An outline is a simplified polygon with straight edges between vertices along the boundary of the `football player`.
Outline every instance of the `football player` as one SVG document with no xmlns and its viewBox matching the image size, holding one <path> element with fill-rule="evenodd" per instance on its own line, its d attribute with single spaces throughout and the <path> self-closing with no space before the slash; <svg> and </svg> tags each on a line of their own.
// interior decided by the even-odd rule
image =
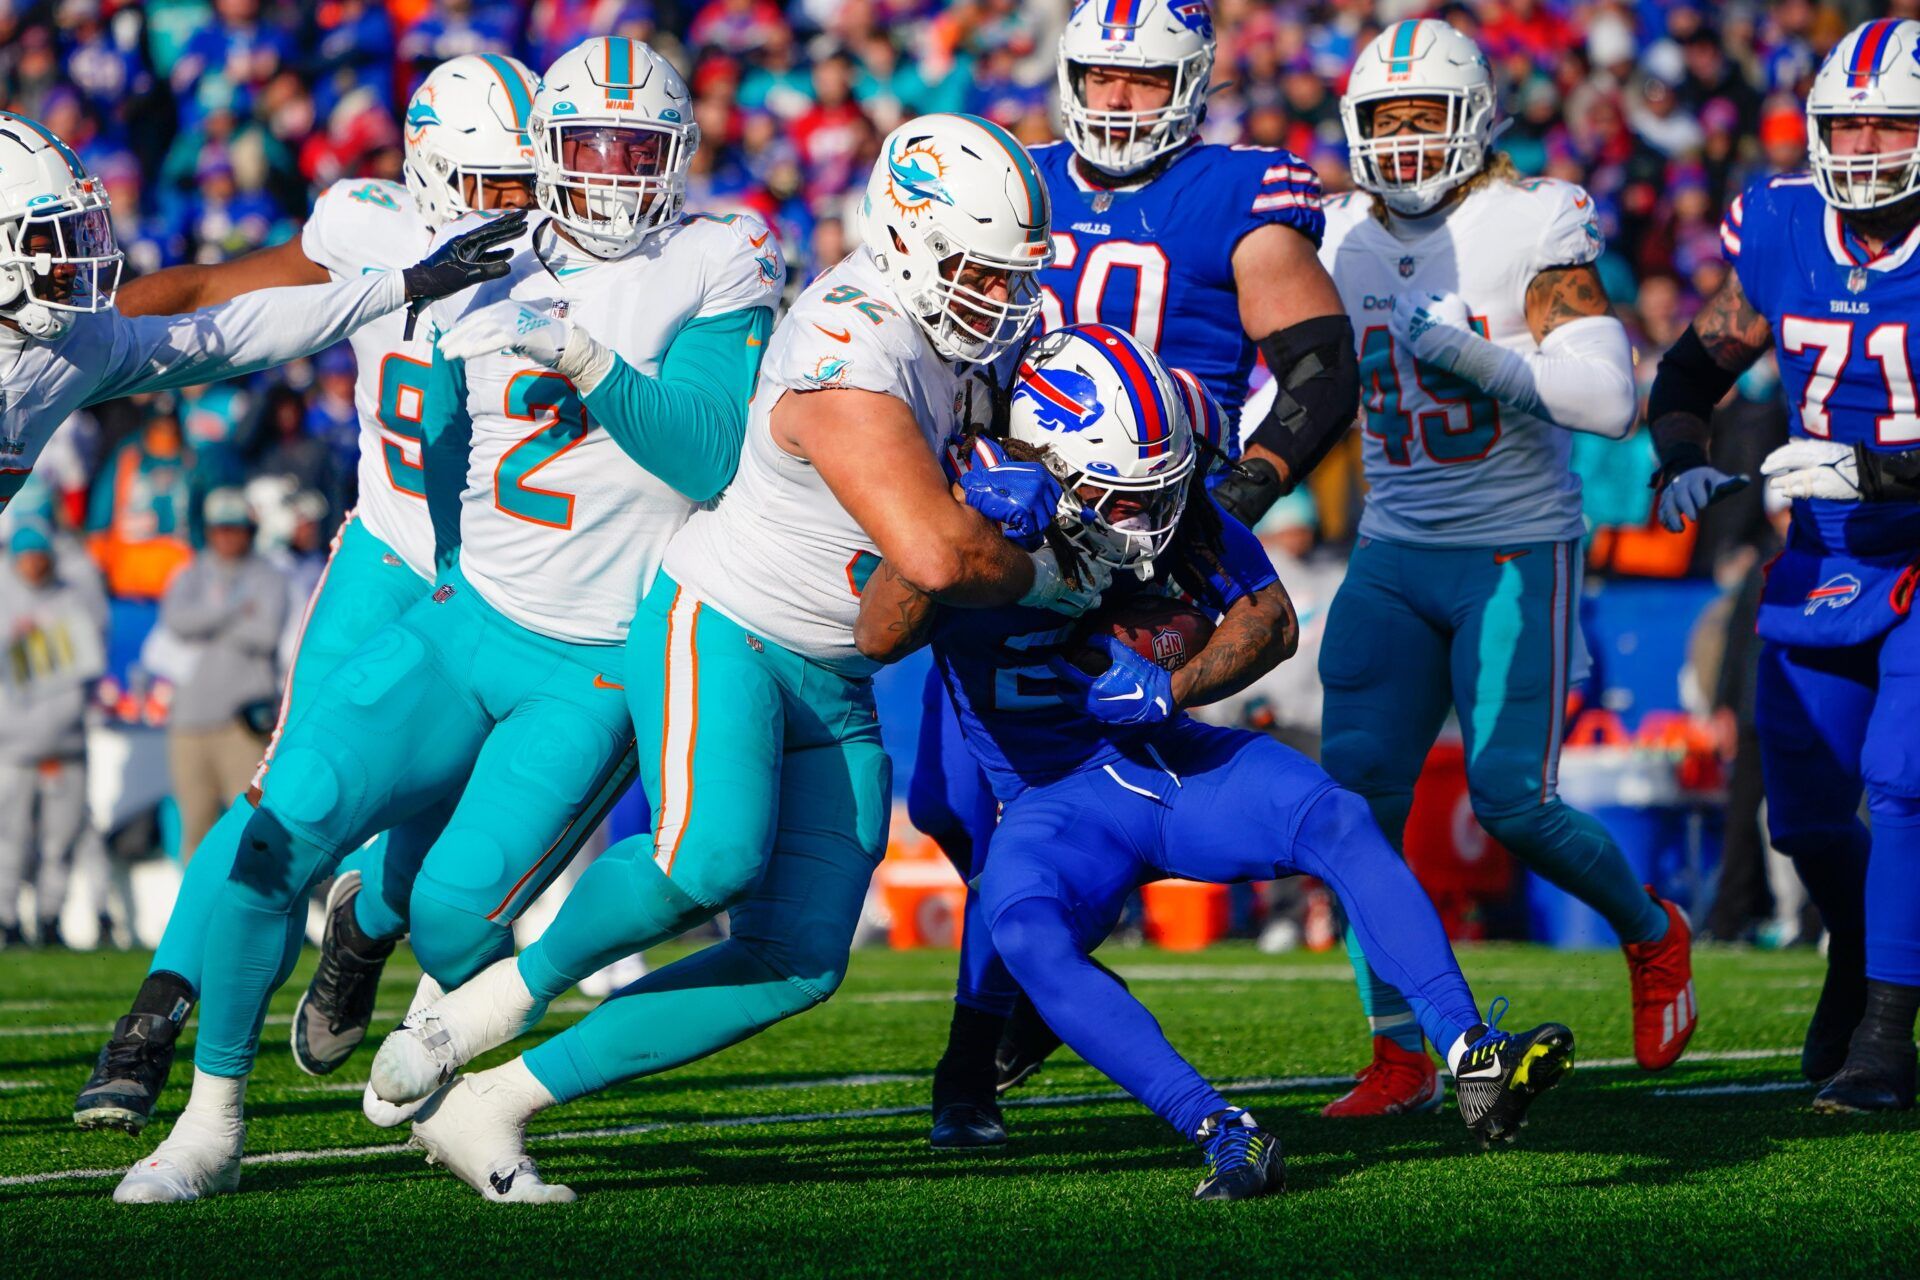
<svg viewBox="0 0 1920 1280">
<path fill-rule="evenodd" d="M 1315 764 L 1264 734 L 1201 724 L 1183 712 L 1241 689 L 1293 652 L 1298 628 L 1285 593 L 1256 538 L 1208 496 L 1174 378 L 1142 343 L 1107 325 L 1081 325 L 1050 333 L 1028 351 L 1012 396 L 1008 448 L 1044 461 L 1065 488 L 1056 519 L 1078 553 L 1112 571 L 1116 601 L 1184 592 L 1220 620 L 1209 640 L 1172 673 L 1096 628 L 1097 677 L 1081 670 L 1076 628 L 1033 608 L 936 612 L 929 597 L 883 563 L 869 582 L 856 635 L 866 656 L 893 661 L 931 635 L 936 663 L 1003 812 L 978 881 L 983 917 L 1006 964 L 1043 1019 L 1078 1052 L 1204 1150 L 1208 1166 L 1196 1197 L 1239 1200 L 1283 1189 L 1284 1169 L 1277 1140 L 1219 1094 L 1174 1050 L 1144 1006 L 1089 958 L 1140 883 L 1169 876 L 1225 883 L 1312 873 L 1335 889 L 1380 967 L 1411 1002 L 1460 1083 L 1462 1116 L 1479 1141 L 1512 1140 L 1532 1099 L 1560 1080 L 1572 1063 L 1572 1033 L 1555 1023 L 1512 1037 L 1481 1019 L 1434 910 L 1359 798 L 1338 786 Z"/>
<path fill-rule="evenodd" d="M 517 60 L 492 54 L 457 57 L 433 70 L 406 109 L 404 183 L 345 178 L 322 192 L 299 238 L 219 265 L 171 267 L 123 286 L 117 305 L 127 315 L 167 315 L 220 303 L 263 288 L 356 279 L 366 272 L 408 263 L 428 250 L 438 229 L 472 211 L 524 208 L 532 203 L 532 147 L 527 131 L 537 79 Z M 395 313 L 362 327 L 351 337 L 358 370 L 354 399 L 360 420 L 359 499 L 337 537 L 318 591 L 308 606 L 276 729 L 265 754 L 346 655 L 426 592 L 433 578 L 433 533 L 426 509 L 418 427 L 431 346 L 424 331 L 408 338 L 404 316 Z M 188 862 L 169 922 L 129 1013 L 117 1022 L 74 1106 L 76 1124 L 137 1132 L 148 1120 L 170 1070 L 177 1037 L 199 991 L 206 924 L 253 809 L 237 800 Z M 445 807 L 350 856 L 330 892 L 320 965 L 293 1022 L 294 1060 L 313 1075 L 337 1068 L 365 1034 L 381 969 L 406 924 L 419 863 L 445 821 Z M 456 985 L 510 947 L 511 910 L 430 867 L 417 884 L 420 908 L 433 919 L 417 950 L 427 986 Z"/>
<path fill-rule="evenodd" d="M 862 247 L 806 288 L 773 335 L 755 395 L 739 474 L 714 509 L 697 512 L 667 548 L 664 566 L 634 617 L 625 670 L 649 691 L 632 702 L 643 782 L 656 811 L 653 835 L 589 866 L 544 935 L 515 960 L 498 963 L 389 1034 L 374 1062 L 373 1087 L 391 1103 L 436 1093 L 412 1130 L 431 1154 L 490 1200 L 572 1195 L 542 1183 L 524 1153 L 524 1124 L 533 1113 L 616 1083 L 699 1059 L 829 999 L 841 981 L 870 875 L 885 851 L 891 780 L 875 714 L 870 662 L 852 638 L 861 594 L 880 558 L 935 597 L 961 605 L 1027 604 L 1072 613 L 1092 602 L 1101 577 L 1065 578 L 1052 551 L 1024 552 L 951 494 L 939 457 L 961 428 L 973 371 L 1013 352 L 1039 311 L 1035 276 L 1049 257 L 1049 198 L 1029 155 L 1004 129 L 972 116 L 937 114 L 910 120 L 884 139 L 862 206 Z M 552 999 L 609 960 L 677 935 L 723 910 L 730 911 L 730 938 L 642 977 L 565 1031 L 504 1066 L 448 1082 L 460 1064 L 532 1026 Z M 1041 467 L 985 467 L 976 483 L 987 506 L 1027 485 L 1059 493 Z"/>
<path fill-rule="evenodd" d="M 1359 53 L 1341 107 L 1356 191 L 1329 202 L 1322 255 L 1354 324 L 1361 372 L 1364 469 L 1370 489 L 1348 574 L 1330 609 L 1319 669 L 1325 687 L 1323 764 L 1336 780 L 1365 797 L 1387 837 L 1399 845 L 1422 764 L 1449 710 L 1459 713 L 1472 807 L 1481 825 L 1532 871 L 1600 911 L 1622 941 L 1630 973 L 1636 1061 L 1654 1071 L 1678 1058 L 1696 1025 L 1687 924 L 1677 907 L 1642 887 L 1609 831 L 1556 796 L 1556 773 L 1568 687 L 1585 659 L 1577 628 L 1583 525 L 1579 481 L 1568 468 L 1573 431 L 1623 438 L 1637 412 L 1630 346 L 1593 266 L 1603 247 L 1586 191 L 1560 180 L 1520 180 L 1503 157 L 1489 153 L 1497 101 L 1486 58 L 1470 39 L 1438 19 L 1393 23 Z M 1352 1091 L 1325 1109 L 1329 1116 L 1390 1114 L 1439 1106 L 1444 1091 L 1405 999 L 1378 975 L 1352 929 L 1346 938 L 1372 1034 L 1373 1057 Z"/>
<path fill-rule="evenodd" d="M 1709 413 L 1738 375 L 1771 347 L 1778 359 L 1794 437 L 1763 464 L 1777 488 L 1794 500 L 1787 548 L 1770 567 L 1760 609 L 1757 708 L 1771 839 L 1796 865 L 1829 930 L 1828 972 L 1803 1045 L 1802 1070 L 1823 1085 L 1814 1109 L 1839 1112 L 1912 1107 L 1915 1093 L 1914 1020 L 1920 997 L 1920 757 L 1912 724 L 1920 701 L 1920 629 L 1909 616 L 1920 572 L 1920 493 L 1913 447 L 1920 439 L 1909 332 L 1920 313 L 1920 21 L 1883 19 L 1860 26 L 1835 46 L 1815 77 L 1807 105 L 1811 173 L 1760 180 L 1731 203 L 1721 234 L 1733 272 L 1661 361 L 1648 410 L 1660 458 L 1660 515 L 1674 530 L 1745 480 L 1716 470 L 1707 455 Z M 1872 819 L 1871 836 L 1856 814 L 1863 789 Z"/>
<path fill-rule="evenodd" d="M 429 855 L 510 910 L 552 875 L 553 842 L 627 750 L 632 737 L 619 646 L 672 531 L 727 484 L 738 456 L 746 404 L 785 271 L 765 227 L 750 219 L 682 216 L 686 178 L 697 139 L 687 87 L 661 56 L 629 38 L 595 38 L 562 55 L 541 79 L 530 118 L 537 212 L 514 241 L 507 275 L 428 317 L 438 338 L 421 397 L 421 448 L 428 510 L 435 530 L 436 587 L 349 655 L 279 742 L 207 930 L 206 950 L 223 961 L 205 977 L 193 1094 L 168 1139 L 124 1178 L 115 1199 L 139 1203 L 187 1200 L 237 1187 L 244 1136 L 241 1102 L 267 1000 L 285 976 L 282 945 L 307 887 L 365 839 L 459 796 Z M 538 1179 L 528 1179 L 515 1198 L 540 1198 Z M 446 241 L 483 214 L 440 231 Z"/>
<path fill-rule="evenodd" d="M 1333 446 L 1353 420 L 1359 388 L 1351 325 L 1332 282 L 1315 255 L 1323 229 L 1318 181 L 1300 158 L 1280 149 L 1206 144 L 1197 138 L 1212 85 L 1216 41 L 1208 0 L 1089 0 L 1076 6 L 1060 39 L 1056 73 L 1066 141 L 1037 147 L 1033 154 L 1055 203 L 1054 260 L 1041 277 L 1044 325 L 1103 323 L 1128 331 L 1172 368 L 1187 370 L 1224 410 L 1212 432 L 1199 427 L 1221 504 L 1250 526 Z M 1056 1040 L 1020 1001 L 993 959 L 987 929 L 963 931 L 961 971 L 948 1047 L 935 1074 L 933 1143 L 941 1147 L 989 1145 L 1005 1140 L 993 1094 L 1036 1070 Z M 930 674 L 908 810 L 917 828 L 933 836 L 966 879 L 994 821 L 991 796 L 961 739 L 936 677 Z M 1257 353 L 1275 374 L 1277 395 L 1257 424 L 1238 424 Z"/>
</svg>

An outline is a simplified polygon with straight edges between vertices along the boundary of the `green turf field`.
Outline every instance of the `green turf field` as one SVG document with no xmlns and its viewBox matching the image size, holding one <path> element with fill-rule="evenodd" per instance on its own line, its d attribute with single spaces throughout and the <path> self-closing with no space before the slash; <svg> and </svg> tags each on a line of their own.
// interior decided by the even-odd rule
<svg viewBox="0 0 1920 1280">
<path fill-rule="evenodd" d="M 108 1197 L 121 1168 L 151 1147 L 185 1095 L 186 1062 L 147 1137 L 75 1131 L 68 1107 L 104 1029 L 139 981 L 142 956 L 0 955 L 0 1276 L 275 1275 L 792 1275 L 1399 1276 L 1920 1275 L 1920 1120 L 1816 1118 L 1797 1073 L 1797 1044 L 1822 972 L 1817 956 L 1718 950 L 1700 956 L 1697 986 L 1704 1019 L 1688 1059 L 1656 1080 L 1631 1066 L 1624 968 L 1618 955 L 1484 947 L 1464 957 L 1477 993 L 1512 997 L 1515 1028 L 1552 1016 L 1576 1029 L 1581 1069 L 1538 1107 L 1518 1148 L 1473 1150 L 1456 1114 L 1367 1122 L 1324 1122 L 1316 1114 L 1363 1048 L 1347 968 L 1338 955 L 1276 959 L 1231 946 L 1201 955 L 1108 951 L 1180 1046 L 1280 1134 L 1288 1152 L 1289 1193 L 1248 1204 L 1192 1203 L 1198 1155 L 1065 1053 L 1018 1093 L 1005 1156 L 936 1156 L 924 1145 L 928 1072 L 944 1038 L 952 954 L 862 952 L 836 1001 L 703 1063 L 541 1116 L 532 1148 L 547 1176 L 581 1193 L 573 1207 L 493 1207 L 357 1114 L 367 1050 L 326 1081 L 301 1076 L 285 1048 L 286 1018 L 314 954 L 278 1000 L 249 1104 L 251 1163 L 240 1194 L 181 1208 L 117 1208 Z M 416 975 L 397 958 L 383 987 L 382 1020 L 399 1015 Z M 574 1000 L 549 1017 L 557 1028 L 587 1007 Z"/>
</svg>

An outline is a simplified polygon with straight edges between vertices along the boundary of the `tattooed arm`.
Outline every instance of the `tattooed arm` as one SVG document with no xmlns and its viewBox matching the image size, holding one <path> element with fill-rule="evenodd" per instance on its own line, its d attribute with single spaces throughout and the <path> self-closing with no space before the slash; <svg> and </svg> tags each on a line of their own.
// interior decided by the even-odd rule
<svg viewBox="0 0 1920 1280">
<path fill-rule="evenodd" d="M 1655 445 L 1664 461 L 1679 445 L 1692 445 L 1704 455 L 1710 436 L 1708 425 L 1712 407 L 1723 398 L 1735 380 L 1773 344 L 1769 322 L 1748 301 L 1737 272 L 1728 272 L 1725 282 L 1663 359 L 1649 397 L 1649 419 Z"/>
<path fill-rule="evenodd" d="M 937 607 L 932 597 L 896 573 L 890 561 L 882 560 L 870 576 L 862 592 L 854 633 L 857 648 L 863 656 L 883 664 L 895 663 L 919 648 L 927 641 Z"/>
<path fill-rule="evenodd" d="M 1200 652 L 1172 674 L 1171 685 L 1175 706 L 1188 707 L 1214 702 L 1240 691 L 1296 653 L 1299 637 L 1297 615 L 1283 586 L 1277 581 L 1234 602 Z"/>
<path fill-rule="evenodd" d="M 1611 304 L 1596 269 L 1591 264 L 1552 268 L 1542 271 L 1528 284 L 1525 294 L 1525 312 L 1528 326 L 1536 344 L 1544 343 L 1549 334 L 1570 321 L 1586 317 L 1611 315 Z"/>
</svg>

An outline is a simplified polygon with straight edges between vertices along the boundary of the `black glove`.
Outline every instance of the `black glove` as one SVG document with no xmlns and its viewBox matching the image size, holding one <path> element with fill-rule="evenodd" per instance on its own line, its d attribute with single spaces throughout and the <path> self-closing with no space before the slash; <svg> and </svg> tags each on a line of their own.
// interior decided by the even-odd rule
<svg viewBox="0 0 1920 1280">
<path fill-rule="evenodd" d="M 439 249 L 403 273 L 406 298 L 411 312 L 417 316 L 429 303 L 457 293 L 479 283 L 506 275 L 511 254 L 503 245 L 524 233 L 526 212 L 516 209 L 491 219 L 442 245 Z"/>
</svg>

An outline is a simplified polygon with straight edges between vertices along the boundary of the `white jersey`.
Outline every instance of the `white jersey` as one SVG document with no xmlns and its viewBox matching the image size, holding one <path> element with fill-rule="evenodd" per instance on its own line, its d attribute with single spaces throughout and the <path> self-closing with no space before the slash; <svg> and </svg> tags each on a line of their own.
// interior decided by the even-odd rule
<svg viewBox="0 0 1920 1280">
<path fill-rule="evenodd" d="M 273 367 L 336 343 L 367 322 L 397 310 L 406 300 L 400 272 L 383 272 L 336 284 L 260 290 L 207 309 L 176 316 L 125 317 L 116 311 L 77 314 L 65 335 L 49 341 L 32 339 L 12 328 L 0 325 L 0 507 L 17 492 L 53 432 L 79 408 L 125 395 L 195 385 Z"/>
<path fill-rule="evenodd" d="M 608 645 L 623 643 L 641 591 L 651 582 L 668 540 L 697 505 L 629 457 L 612 437 L 592 422 L 567 378 L 504 350 L 463 362 L 471 440 L 460 514 L 460 570 L 489 605 L 533 632 L 573 643 Z M 443 333 L 470 311 L 510 298 L 568 318 L 642 374 L 657 375 L 672 339 L 691 320 L 777 305 L 785 269 L 764 225 L 747 215 L 692 215 L 651 235 L 627 257 L 603 262 L 566 245 L 547 216 L 535 213 L 515 248 L 509 274 L 434 305 L 434 331 Z M 440 232 L 442 241 L 476 224 L 470 216 Z"/>
<path fill-rule="evenodd" d="M 1570 471 L 1571 433 L 1492 398 L 1456 377 L 1414 362 L 1391 338 L 1389 320 L 1394 296 L 1414 292 L 1453 293 L 1465 300 L 1475 328 L 1494 343 L 1522 353 L 1537 349 L 1524 313 L 1527 287 L 1542 270 L 1596 261 L 1603 247 L 1587 192 L 1567 182 L 1540 180 L 1489 182 L 1440 214 L 1416 221 L 1394 217 L 1392 230 L 1371 215 L 1371 197 L 1357 191 L 1330 201 L 1320 257 L 1343 299 L 1358 342 L 1365 473 L 1370 489 L 1358 531 L 1364 536 L 1432 546 L 1471 546 L 1572 539 L 1583 535 L 1579 479 Z"/>
<path fill-rule="evenodd" d="M 426 504 L 419 435 L 422 399 L 433 350 L 422 322 L 411 342 L 404 338 L 407 317 L 404 309 L 365 325 L 349 338 L 357 364 L 354 401 L 359 423 L 358 497 L 355 510 L 365 529 L 394 550 L 415 572 L 430 580 L 434 575 L 434 537 Z M 341 280 L 355 279 L 368 271 L 410 266 L 426 255 L 435 235 L 406 188 L 399 183 L 369 179 L 339 180 L 320 195 L 302 232 L 301 247 L 307 258 Z"/>
<path fill-rule="evenodd" d="M 803 291 L 771 336 L 753 397 L 739 471 L 713 508 L 695 514 L 668 546 L 665 571 L 694 595 L 743 627 L 845 674 L 870 673 L 876 665 L 859 654 L 852 638 L 861 588 L 879 558 L 878 547 L 836 499 L 810 463 L 787 452 L 772 437 L 770 413 L 785 393 L 846 388 L 891 395 L 907 403 L 936 457 L 962 429 L 968 366 L 957 366 L 938 356 L 916 322 L 903 311 L 890 284 L 862 247 Z"/>
</svg>

